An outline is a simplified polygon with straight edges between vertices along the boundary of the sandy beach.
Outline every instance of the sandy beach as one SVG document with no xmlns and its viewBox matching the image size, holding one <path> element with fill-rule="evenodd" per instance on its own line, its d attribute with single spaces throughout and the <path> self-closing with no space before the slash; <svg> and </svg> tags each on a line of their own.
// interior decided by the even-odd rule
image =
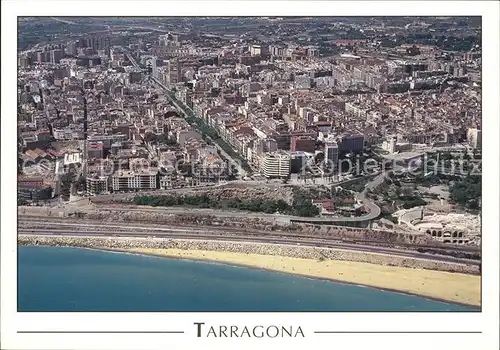
<svg viewBox="0 0 500 350">
<path fill-rule="evenodd" d="M 480 294 L 481 277 L 477 275 L 470 275 L 466 274 L 391 266 L 386 266 L 361 262 L 330 260 L 318 260 L 277 256 L 215 251 L 172 249 L 131 248 L 124 251 L 184 259 L 203 260 L 253 267 L 306 276 L 358 284 L 408 293 L 451 302 L 475 306 L 480 306 Z"/>
</svg>

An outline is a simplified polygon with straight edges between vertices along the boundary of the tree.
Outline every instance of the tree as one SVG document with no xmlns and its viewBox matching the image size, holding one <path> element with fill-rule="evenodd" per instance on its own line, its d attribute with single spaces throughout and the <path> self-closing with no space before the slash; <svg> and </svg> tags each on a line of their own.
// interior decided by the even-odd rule
<svg viewBox="0 0 500 350">
<path fill-rule="evenodd" d="M 305 203 L 296 207 L 294 211 L 294 214 L 298 216 L 307 217 L 313 217 L 319 215 L 319 208 L 309 202 L 310 203 Z"/>
<path fill-rule="evenodd" d="M 479 198 L 481 197 L 481 177 L 474 175 L 469 175 L 464 179 L 460 181 L 456 181 L 450 188 L 450 198 L 456 203 L 468 206 L 472 209 L 477 207 Z"/>
<path fill-rule="evenodd" d="M 440 155 L 440 159 L 446 161 L 453 159 L 453 157 L 450 152 L 442 152 Z"/>
<path fill-rule="evenodd" d="M 157 140 L 157 136 L 153 133 L 149 133 L 145 135 L 144 140 L 144 141 L 149 143 L 154 142 Z"/>
<path fill-rule="evenodd" d="M 472 210 L 480 208 L 479 207 L 479 203 L 478 199 L 471 199 L 466 202 L 466 208 L 468 209 L 472 209 Z"/>
<path fill-rule="evenodd" d="M 406 209 L 408 209 L 419 206 L 423 206 L 427 204 L 428 203 L 424 200 L 418 197 L 413 198 L 415 199 L 408 200 L 403 204 L 403 208 Z"/>
<path fill-rule="evenodd" d="M 75 185 L 77 190 L 81 191 L 85 190 L 86 186 L 86 179 L 82 176 L 81 176 L 75 181 Z"/>
</svg>

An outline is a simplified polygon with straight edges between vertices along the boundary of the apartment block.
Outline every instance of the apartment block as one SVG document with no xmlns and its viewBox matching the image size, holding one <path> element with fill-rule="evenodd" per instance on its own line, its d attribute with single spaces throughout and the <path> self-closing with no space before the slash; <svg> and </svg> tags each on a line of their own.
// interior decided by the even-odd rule
<svg viewBox="0 0 500 350">
<path fill-rule="evenodd" d="M 112 178 L 112 185 L 113 191 L 131 191 L 149 189 L 154 189 L 158 188 L 158 172 L 150 171 L 137 172 L 129 171 L 121 171 L 114 174 Z"/>
<path fill-rule="evenodd" d="M 289 153 L 282 152 L 266 153 L 261 157 L 261 161 L 260 166 L 261 171 L 266 178 L 285 178 L 289 176 L 291 169 L 291 159 Z"/>
<path fill-rule="evenodd" d="M 87 177 L 86 180 L 86 190 L 88 195 L 96 195 L 104 193 L 108 191 L 109 189 L 109 178 L 105 176 L 95 176 L 93 177 Z"/>
</svg>

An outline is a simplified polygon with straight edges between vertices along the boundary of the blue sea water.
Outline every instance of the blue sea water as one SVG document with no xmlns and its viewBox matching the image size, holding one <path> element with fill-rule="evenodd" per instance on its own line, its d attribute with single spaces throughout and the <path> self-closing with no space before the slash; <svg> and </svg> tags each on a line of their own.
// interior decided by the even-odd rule
<svg viewBox="0 0 500 350">
<path fill-rule="evenodd" d="M 420 297 L 359 286 L 317 280 L 255 269 L 210 263 L 64 247 L 18 247 L 18 311 L 237 311 L 475 311 L 476 309 L 427 299 Z"/>
</svg>

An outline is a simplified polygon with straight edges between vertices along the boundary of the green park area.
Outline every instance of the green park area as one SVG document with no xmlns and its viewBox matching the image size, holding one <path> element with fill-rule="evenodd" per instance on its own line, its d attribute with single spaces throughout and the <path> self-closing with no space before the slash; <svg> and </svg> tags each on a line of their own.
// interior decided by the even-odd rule
<svg viewBox="0 0 500 350">
<path fill-rule="evenodd" d="M 319 209 L 311 203 L 311 199 L 299 191 L 295 191 L 292 204 L 289 204 L 283 200 L 255 199 L 242 199 L 234 198 L 226 200 L 219 200 L 211 195 L 177 196 L 168 195 L 158 196 L 138 196 L 134 198 L 133 204 L 160 207 L 184 206 L 194 208 L 207 208 L 227 210 L 235 209 L 238 210 L 263 213 L 272 214 L 277 213 L 305 217 L 313 217 L 319 215 Z"/>
</svg>

